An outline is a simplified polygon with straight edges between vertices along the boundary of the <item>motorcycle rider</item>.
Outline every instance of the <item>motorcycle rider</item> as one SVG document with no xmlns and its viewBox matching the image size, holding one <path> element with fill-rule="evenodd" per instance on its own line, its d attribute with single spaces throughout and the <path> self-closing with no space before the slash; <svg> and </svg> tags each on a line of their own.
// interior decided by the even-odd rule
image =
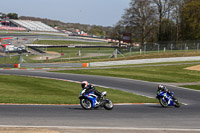
<svg viewBox="0 0 200 133">
<path fill-rule="evenodd" d="M 97 95 L 98 96 L 97 101 L 100 100 L 98 99 L 102 97 L 102 93 L 94 89 L 96 88 L 91 84 L 86 81 L 82 81 L 81 84 L 82 89 L 85 89 L 85 93 L 89 93 L 93 91 L 95 95 Z"/>
<path fill-rule="evenodd" d="M 158 87 L 157 94 L 161 92 L 163 92 L 167 93 L 171 96 L 173 100 L 177 100 L 176 99 L 173 95 L 168 89 L 166 89 L 168 88 L 163 85 L 158 85 Z"/>
</svg>

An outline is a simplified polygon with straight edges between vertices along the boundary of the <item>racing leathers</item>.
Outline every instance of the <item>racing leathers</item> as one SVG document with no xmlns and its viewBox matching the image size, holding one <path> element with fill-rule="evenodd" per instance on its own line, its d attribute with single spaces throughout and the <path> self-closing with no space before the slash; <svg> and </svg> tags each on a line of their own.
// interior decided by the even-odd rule
<svg viewBox="0 0 200 133">
<path fill-rule="evenodd" d="M 97 95 L 99 99 L 102 95 L 102 93 L 94 89 L 96 88 L 92 85 L 90 84 L 87 85 L 89 86 L 82 88 L 85 89 L 85 93 L 89 93 L 93 91 L 95 95 Z"/>
<path fill-rule="evenodd" d="M 168 94 L 172 97 L 173 100 L 177 100 L 176 99 L 170 91 L 165 87 L 161 88 L 163 89 L 158 89 L 157 92 L 157 94 L 161 92 L 164 92 Z"/>
</svg>

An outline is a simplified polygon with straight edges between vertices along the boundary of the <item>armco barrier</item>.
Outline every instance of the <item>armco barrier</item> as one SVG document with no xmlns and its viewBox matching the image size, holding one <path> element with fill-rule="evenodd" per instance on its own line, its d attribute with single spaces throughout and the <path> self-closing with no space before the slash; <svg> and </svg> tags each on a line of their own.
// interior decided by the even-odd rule
<svg viewBox="0 0 200 133">
<path fill-rule="evenodd" d="M 21 64 L 0 64 L 0 68 L 56 68 L 71 67 L 88 67 L 88 63 L 23 63 Z"/>
<path fill-rule="evenodd" d="M 87 63 L 23 63 L 19 66 L 21 67 L 34 68 L 55 68 L 70 67 L 87 67 L 87 64 L 86 66 Z"/>
<path fill-rule="evenodd" d="M 14 64 L 0 64 L 0 68 L 13 68 L 14 66 Z"/>
</svg>

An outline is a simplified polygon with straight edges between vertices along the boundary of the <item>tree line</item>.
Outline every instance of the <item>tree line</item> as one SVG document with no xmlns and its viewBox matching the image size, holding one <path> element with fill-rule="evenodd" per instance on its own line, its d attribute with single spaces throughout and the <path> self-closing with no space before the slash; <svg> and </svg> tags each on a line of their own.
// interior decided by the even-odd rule
<svg viewBox="0 0 200 133">
<path fill-rule="evenodd" d="M 175 42 L 187 40 L 200 40 L 200 0 L 131 0 L 129 8 L 125 9 L 125 12 L 120 21 L 116 24 L 111 33 L 110 36 L 117 39 L 122 40 L 123 33 L 132 33 L 132 42 L 140 42 L 141 46 L 144 46 L 148 42 L 157 43 L 155 42 L 171 41 Z"/>
<path fill-rule="evenodd" d="M 110 37 L 110 38 L 119 40 L 123 40 L 123 33 L 132 33 L 132 42 L 139 42 L 143 46 L 149 42 L 153 43 L 166 42 L 174 42 L 190 40 L 200 40 L 200 0 L 131 0 L 129 6 L 125 11 L 122 17 L 115 26 L 111 27 L 106 27 L 94 25 L 90 25 L 75 23 L 65 23 L 55 20 L 46 19 L 31 17 L 23 16 L 19 17 L 21 19 L 38 20 L 53 27 L 57 26 L 64 30 L 77 29 L 83 30 L 91 35 Z M 12 19 L 18 19 L 18 18 L 18 14 L 14 13 L 9 13 L 8 16 Z"/>
</svg>

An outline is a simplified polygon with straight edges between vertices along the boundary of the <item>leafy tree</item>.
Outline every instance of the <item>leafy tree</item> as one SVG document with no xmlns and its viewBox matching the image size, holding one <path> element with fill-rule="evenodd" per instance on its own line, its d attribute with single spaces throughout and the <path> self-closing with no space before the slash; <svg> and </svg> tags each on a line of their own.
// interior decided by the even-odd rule
<svg viewBox="0 0 200 133">
<path fill-rule="evenodd" d="M 181 21 L 182 34 L 182 38 L 185 39 L 192 40 L 190 39 L 195 40 L 200 39 L 200 23 L 199 25 L 200 21 L 200 1 L 198 0 L 186 0 L 182 10 L 181 15 L 182 23 Z"/>
<path fill-rule="evenodd" d="M 112 30 L 109 35 L 111 38 L 119 40 L 122 40 L 123 34 L 123 33 L 125 30 L 124 26 L 121 24 L 121 21 L 119 21 Z"/>
<path fill-rule="evenodd" d="M 104 32 L 102 28 L 98 26 L 95 26 L 91 28 L 88 33 L 93 35 L 100 36 L 105 36 L 106 34 L 105 30 Z"/>
<path fill-rule="evenodd" d="M 11 19 L 18 19 L 18 14 L 14 13 L 8 13 L 7 16 Z"/>
</svg>

